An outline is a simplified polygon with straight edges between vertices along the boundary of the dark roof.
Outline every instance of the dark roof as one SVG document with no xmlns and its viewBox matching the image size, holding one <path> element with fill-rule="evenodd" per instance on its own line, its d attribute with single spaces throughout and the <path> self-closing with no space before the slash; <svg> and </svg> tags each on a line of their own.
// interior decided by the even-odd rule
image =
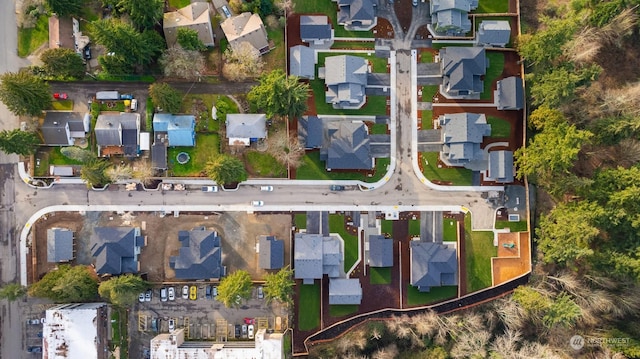
<svg viewBox="0 0 640 359">
<path fill-rule="evenodd" d="M 124 150 L 124 156 L 133 156 L 137 155 L 138 151 L 138 133 L 137 129 L 133 128 L 134 129 L 128 128 L 123 128 L 122 133 L 122 142 Z"/>
<path fill-rule="evenodd" d="M 489 179 L 493 180 L 500 183 L 509 183 L 513 182 L 514 176 L 513 170 L 514 166 L 513 152 L 509 151 L 493 151 L 489 152 L 488 167 L 488 175 Z"/>
<path fill-rule="evenodd" d="M 361 169 L 368 170 L 373 167 L 373 162 L 370 150 L 370 142 L 366 127 L 364 123 L 340 121 L 332 121 L 327 124 L 327 137 L 323 145 L 320 158 L 326 161 L 326 169 Z"/>
<path fill-rule="evenodd" d="M 190 231 L 178 231 L 178 239 L 182 245 L 179 251 L 179 256 L 170 256 L 170 266 L 175 270 L 175 278 L 182 279 L 191 279 L 195 280 L 202 279 L 220 278 L 223 274 L 222 259 L 221 239 L 215 231 L 208 230 L 201 226 Z"/>
<path fill-rule="evenodd" d="M 166 170 L 167 168 L 167 148 L 166 144 L 162 143 L 154 143 L 151 148 L 152 163 L 152 167 L 157 169 Z"/>
<path fill-rule="evenodd" d="M 281 269 L 284 265 L 284 241 L 276 239 L 275 236 L 260 236 L 259 241 L 259 266 L 263 269 Z"/>
<path fill-rule="evenodd" d="M 117 115 L 99 115 L 95 127 L 96 142 L 100 146 L 128 146 L 130 147 L 134 145 L 137 147 L 140 115 L 136 113 L 122 113 Z"/>
<path fill-rule="evenodd" d="M 476 93 L 482 93 L 484 86 L 484 81 L 480 78 L 486 74 L 487 62 L 484 48 L 480 47 L 448 47 L 440 50 L 440 54 L 443 77 L 443 86 L 445 91 L 454 95 L 471 92 Z"/>
<path fill-rule="evenodd" d="M 327 211 L 321 212 L 317 212 L 307 212 L 306 225 L 306 233 L 315 234 L 321 234 L 325 236 L 329 236 L 329 226 L 328 224 L 329 214 Z"/>
<path fill-rule="evenodd" d="M 443 244 L 432 242 L 410 241 L 411 261 L 411 285 L 417 287 L 419 291 L 426 292 L 430 291 L 430 287 L 449 286 L 457 285 L 457 258 L 456 249 Z"/>
<path fill-rule="evenodd" d="M 304 25 L 300 24 L 300 36 L 303 41 L 306 39 L 331 39 L 331 26 L 327 24 L 325 25 L 316 25 L 318 24 L 310 25 Z"/>
<path fill-rule="evenodd" d="M 369 267 L 393 267 L 393 239 L 387 238 L 381 235 L 369 235 Z"/>
<path fill-rule="evenodd" d="M 64 146 L 69 145 L 70 132 L 84 132 L 88 131 L 89 122 L 87 119 L 86 128 L 84 121 L 86 114 L 77 112 L 55 111 L 47 111 L 41 129 L 44 141 L 44 144 L 54 146 Z"/>
<path fill-rule="evenodd" d="M 98 274 L 107 274 L 118 275 L 124 273 L 134 273 L 138 271 L 137 266 L 137 257 L 138 251 L 135 247 L 141 247 L 140 244 L 144 244 L 144 240 L 140 238 L 140 229 L 136 227 L 96 227 L 90 238 L 90 249 L 92 254 L 96 259 L 95 267 Z"/>
<path fill-rule="evenodd" d="M 47 230 L 47 262 L 61 262 L 73 260 L 73 233 L 71 230 L 64 228 L 52 228 Z"/>
<path fill-rule="evenodd" d="M 497 106 L 498 110 L 519 110 L 523 108 L 524 104 L 524 92 L 522 79 L 519 77 L 514 76 L 505 78 L 497 82 L 497 88 L 495 96 L 497 101 Z"/>
<path fill-rule="evenodd" d="M 316 116 L 302 116 L 298 121 L 298 134 L 300 143 L 304 145 L 305 148 L 310 149 L 316 149 L 322 147 L 323 137 L 323 121 Z"/>
<path fill-rule="evenodd" d="M 494 20 L 483 20 L 480 24 L 477 32 L 476 33 L 476 40 L 478 44 L 504 47 L 510 40 L 510 36 L 511 30 L 509 21 L 503 20 L 498 21 Z"/>
</svg>

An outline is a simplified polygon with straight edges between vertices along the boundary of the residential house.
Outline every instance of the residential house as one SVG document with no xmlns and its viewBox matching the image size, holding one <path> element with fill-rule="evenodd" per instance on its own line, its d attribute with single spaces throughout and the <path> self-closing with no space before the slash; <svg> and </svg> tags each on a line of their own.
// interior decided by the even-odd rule
<svg viewBox="0 0 640 359">
<path fill-rule="evenodd" d="M 509 21 L 501 20 L 483 20 L 480 24 L 476 33 L 476 37 L 475 42 L 477 46 L 498 47 L 505 47 L 509 43 L 511 31 Z"/>
<path fill-rule="evenodd" d="M 471 31 L 472 24 L 467 14 L 478 7 L 478 0 L 431 0 L 430 3 L 431 24 L 429 28 L 434 35 L 457 36 L 462 36 Z"/>
<path fill-rule="evenodd" d="M 95 259 L 95 266 L 96 272 L 100 275 L 118 275 L 126 273 L 137 273 L 139 269 L 138 257 L 141 251 L 141 248 L 145 246 L 145 239 L 141 234 L 141 229 L 138 227 L 96 227 L 90 237 L 90 248 L 91 254 Z"/>
<path fill-rule="evenodd" d="M 321 279 L 323 274 L 327 274 L 330 278 L 337 278 L 341 276 L 342 270 L 343 255 L 341 242 L 335 236 L 324 236 L 320 234 L 296 233 L 294 239 L 295 244 L 294 259 L 294 278 L 303 280 L 303 284 L 313 284 L 315 279 Z"/>
<path fill-rule="evenodd" d="M 362 287 L 359 278 L 331 278 L 329 282 L 329 305 L 359 305 L 362 300 Z"/>
<path fill-rule="evenodd" d="M 289 67 L 289 74 L 292 76 L 298 76 L 299 78 L 311 80 L 315 78 L 315 70 L 316 56 L 314 50 L 304 45 L 298 45 L 290 48 Z"/>
<path fill-rule="evenodd" d="M 325 58 L 325 66 L 319 69 L 319 77 L 325 79 L 326 90 L 325 94 L 326 98 L 326 103 L 330 103 L 336 109 L 359 109 L 365 104 L 366 100 L 365 90 L 369 68 L 367 60 L 361 57 L 348 55 L 339 55 Z"/>
<path fill-rule="evenodd" d="M 410 261 L 411 265 L 410 284 L 416 287 L 421 292 L 429 292 L 432 287 L 449 286 L 453 286 L 458 285 L 458 266 L 457 253 L 454 247 L 455 242 L 447 242 L 446 244 L 434 242 L 410 241 Z"/>
<path fill-rule="evenodd" d="M 267 329 L 257 329 L 253 340 L 239 342 L 235 341 L 228 341 L 226 336 L 216 338 L 216 341 L 197 341 L 193 340 L 185 341 L 185 328 L 178 328 L 170 333 L 161 333 L 150 340 L 150 358 L 157 359 L 175 359 L 179 358 L 188 359 L 238 359 L 243 358 L 266 359 L 284 359 L 283 333 L 267 333 Z M 214 336 L 214 330 L 210 333 Z"/>
<path fill-rule="evenodd" d="M 59 228 L 55 227 L 47 230 L 47 262 L 53 263 L 64 262 L 68 262 L 74 259 L 73 233 L 70 229 L 64 228 Z"/>
<path fill-rule="evenodd" d="M 207 230 L 204 226 L 187 231 L 179 231 L 178 236 L 181 246 L 178 256 L 171 256 L 169 260 L 169 265 L 175 272 L 175 278 L 180 279 L 200 280 L 203 279 L 218 279 L 224 275 L 224 269 L 222 265 L 222 254 L 221 239 L 216 231 Z"/>
<path fill-rule="evenodd" d="M 357 31 L 368 31 L 377 25 L 377 19 L 375 11 L 376 2 L 372 0 L 332 0 L 338 4 L 337 24 L 344 26 L 346 30 Z"/>
<path fill-rule="evenodd" d="M 313 149 L 318 149 L 322 147 L 324 135 L 324 121 L 320 118 L 316 116 L 302 116 L 298 121 L 298 137 L 300 144 L 304 146 L 304 148 L 308 150 Z"/>
<path fill-rule="evenodd" d="M 484 152 L 480 147 L 484 136 L 490 136 L 491 132 L 491 125 L 487 124 L 485 114 L 462 113 L 441 115 L 438 120 L 439 124 L 442 128 L 442 139 L 443 145 L 440 157 L 443 162 L 450 166 L 462 166 L 474 170 L 479 170 L 482 168 L 473 168 L 475 163 L 483 160 Z"/>
<path fill-rule="evenodd" d="M 331 121 L 326 123 L 325 139 L 320 150 L 320 159 L 326 162 L 326 170 L 370 170 L 374 167 L 375 163 L 370 150 L 370 143 L 368 129 L 363 122 Z"/>
<path fill-rule="evenodd" d="M 76 303 L 55 305 L 46 310 L 42 327 L 42 358 L 55 359 L 107 359 L 111 357 L 111 351 L 107 349 L 112 336 L 109 329 L 111 325 L 111 314 L 107 303 Z"/>
<path fill-rule="evenodd" d="M 89 45 L 90 39 L 80 31 L 78 19 L 67 17 L 60 17 L 56 14 L 49 17 L 49 49 L 66 48 L 74 50 L 78 55 L 82 56 L 84 48 Z"/>
<path fill-rule="evenodd" d="M 308 43 L 310 47 L 314 48 L 329 49 L 333 43 L 334 31 L 332 28 L 328 17 L 323 15 L 302 15 L 300 18 L 300 35 L 302 42 Z"/>
<path fill-rule="evenodd" d="M 514 159 L 512 151 L 498 150 L 500 151 L 490 151 L 488 157 L 488 172 L 485 179 L 494 181 L 500 183 L 512 183 L 514 179 Z"/>
<path fill-rule="evenodd" d="M 123 155 L 128 157 L 139 156 L 140 115 L 137 113 L 121 113 L 119 114 L 105 114 L 99 115 L 94 130 L 98 147 L 98 154 L 102 157 L 108 157 L 114 155 Z"/>
<path fill-rule="evenodd" d="M 368 258 L 368 262 L 370 267 L 393 267 L 393 238 L 386 238 L 382 235 L 369 235 L 368 240 L 369 245 Z"/>
<path fill-rule="evenodd" d="M 267 33 L 263 23 L 259 15 L 246 12 L 239 15 L 228 18 L 221 23 L 221 27 L 231 47 L 235 48 L 243 42 L 248 42 L 262 54 L 267 53 L 270 49 Z"/>
<path fill-rule="evenodd" d="M 186 28 L 194 30 L 198 33 L 198 37 L 205 46 L 214 46 L 215 42 L 212 28 L 210 11 L 208 2 L 201 2 L 195 1 L 185 7 L 181 8 L 176 11 L 164 13 L 163 22 L 163 29 L 167 46 L 172 48 L 177 42 L 178 28 Z"/>
<path fill-rule="evenodd" d="M 187 147 L 191 147 L 195 146 L 195 117 L 192 115 L 177 115 L 161 113 L 157 113 L 153 116 L 154 142 L 160 140 L 160 142 L 165 144 L 170 147 L 182 146 Z"/>
<path fill-rule="evenodd" d="M 44 146 L 69 146 L 74 145 L 76 140 L 85 141 L 90 130 L 90 125 L 91 119 L 88 113 L 60 111 L 47 111 L 43 122 L 40 128 L 44 141 Z"/>
<path fill-rule="evenodd" d="M 497 88 L 494 94 L 495 101 L 497 105 L 498 110 L 521 110 L 524 106 L 524 93 L 523 82 L 521 78 L 516 76 L 511 76 L 498 81 L 497 82 Z"/>
<path fill-rule="evenodd" d="M 443 77 L 443 81 L 440 87 L 440 93 L 448 98 L 471 99 L 478 99 L 484 88 L 484 83 L 483 79 L 489 65 L 486 56 L 485 49 L 481 47 L 448 47 L 440 50 L 440 54 L 441 72 Z"/>
<path fill-rule="evenodd" d="M 259 237 L 259 242 L 258 246 L 259 250 L 259 266 L 261 269 L 274 270 L 281 269 L 284 265 L 284 240 L 279 240 L 274 236 L 269 236 L 263 235 Z"/>
<path fill-rule="evenodd" d="M 265 114 L 227 114 L 226 121 L 226 135 L 229 145 L 240 145 L 249 146 L 251 142 L 255 142 L 261 139 L 265 139 L 267 137 L 266 116 Z"/>
</svg>

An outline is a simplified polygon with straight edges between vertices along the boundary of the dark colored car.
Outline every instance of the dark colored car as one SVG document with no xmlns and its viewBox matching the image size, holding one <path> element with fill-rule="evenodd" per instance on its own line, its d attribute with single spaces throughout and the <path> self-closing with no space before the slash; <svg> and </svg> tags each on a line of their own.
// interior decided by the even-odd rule
<svg viewBox="0 0 640 359">
<path fill-rule="evenodd" d="M 40 346 L 30 346 L 27 348 L 27 352 L 32 353 L 42 353 L 42 347 Z"/>
<path fill-rule="evenodd" d="M 341 185 L 331 185 L 330 188 L 331 191 L 343 191 L 345 190 L 345 186 Z"/>
<path fill-rule="evenodd" d="M 83 50 L 83 55 L 85 60 L 90 60 L 92 58 L 91 49 L 89 45 L 87 45 Z"/>
<path fill-rule="evenodd" d="M 132 94 L 121 94 L 120 97 L 121 100 L 130 100 L 134 98 Z"/>
<path fill-rule="evenodd" d="M 235 325 L 235 338 L 240 338 L 241 334 L 241 326 L 239 325 Z"/>
<path fill-rule="evenodd" d="M 205 295 L 206 299 L 212 299 L 212 287 L 210 285 L 206 285 L 206 290 Z"/>
</svg>

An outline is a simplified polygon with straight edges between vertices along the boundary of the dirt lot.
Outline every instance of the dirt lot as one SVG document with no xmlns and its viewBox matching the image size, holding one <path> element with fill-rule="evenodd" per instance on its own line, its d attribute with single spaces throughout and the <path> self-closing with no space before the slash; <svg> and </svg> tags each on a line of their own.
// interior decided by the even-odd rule
<svg viewBox="0 0 640 359">
<path fill-rule="evenodd" d="M 249 214 L 242 212 L 229 212 L 213 214 L 180 214 L 177 218 L 173 214 L 162 217 L 156 213 L 141 213 L 89 212 L 84 214 L 60 212 L 42 219 L 35 224 L 36 245 L 32 247 L 36 254 L 31 273 L 37 273 L 38 278 L 54 267 L 55 263 L 47 263 L 46 233 L 48 228 L 61 227 L 72 229 L 75 234 L 75 250 L 76 258 L 72 264 L 90 264 L 94 261 L 90 254 L 89 239 L 95 227 L 104 226 L 141 226 L 143 235 L 147 237 L 147 245 L 140 254 L 141 273 L 148 273 L 148 280 L 155 282 L 173 281 L 173 273 L 168 264 L 169 256 L 178 254 L 180 244 L 177 238 L 178 231 L 203 226 L 218 232 L 222 239 L 223 265 L 227 266 L 227 272 L 243 269 L 248 271 L 254 280 L 262 280 L 267 272 L 258 268 L 258 254 L 256 250 L 257 237 L 261 235 L 273 235 L 285 241 L 285 265 L 289 264 L 290 252 L 290 237 L 291 219 L 290 215 L 272 214 Z"/>
</svg>

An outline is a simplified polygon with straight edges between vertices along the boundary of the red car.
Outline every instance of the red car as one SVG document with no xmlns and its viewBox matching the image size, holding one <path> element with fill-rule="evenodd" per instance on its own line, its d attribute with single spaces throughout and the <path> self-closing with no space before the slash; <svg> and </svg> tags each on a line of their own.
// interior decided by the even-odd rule
<svg viewBox="0 0 640 359">
<path fill-rule="evenodd" d="M 68 97 L 69 96 L 65 93 L 54 93 L 53 95 L 54 99 L 67 99 Z"/>
<path fill-rule="evenodd" d="M 255 324 L 255 320 L 256 319 L 252 318 L 245 317 L 244 319 L 244 323 L 248 325 L 250 325 Z"/>
</svg>

